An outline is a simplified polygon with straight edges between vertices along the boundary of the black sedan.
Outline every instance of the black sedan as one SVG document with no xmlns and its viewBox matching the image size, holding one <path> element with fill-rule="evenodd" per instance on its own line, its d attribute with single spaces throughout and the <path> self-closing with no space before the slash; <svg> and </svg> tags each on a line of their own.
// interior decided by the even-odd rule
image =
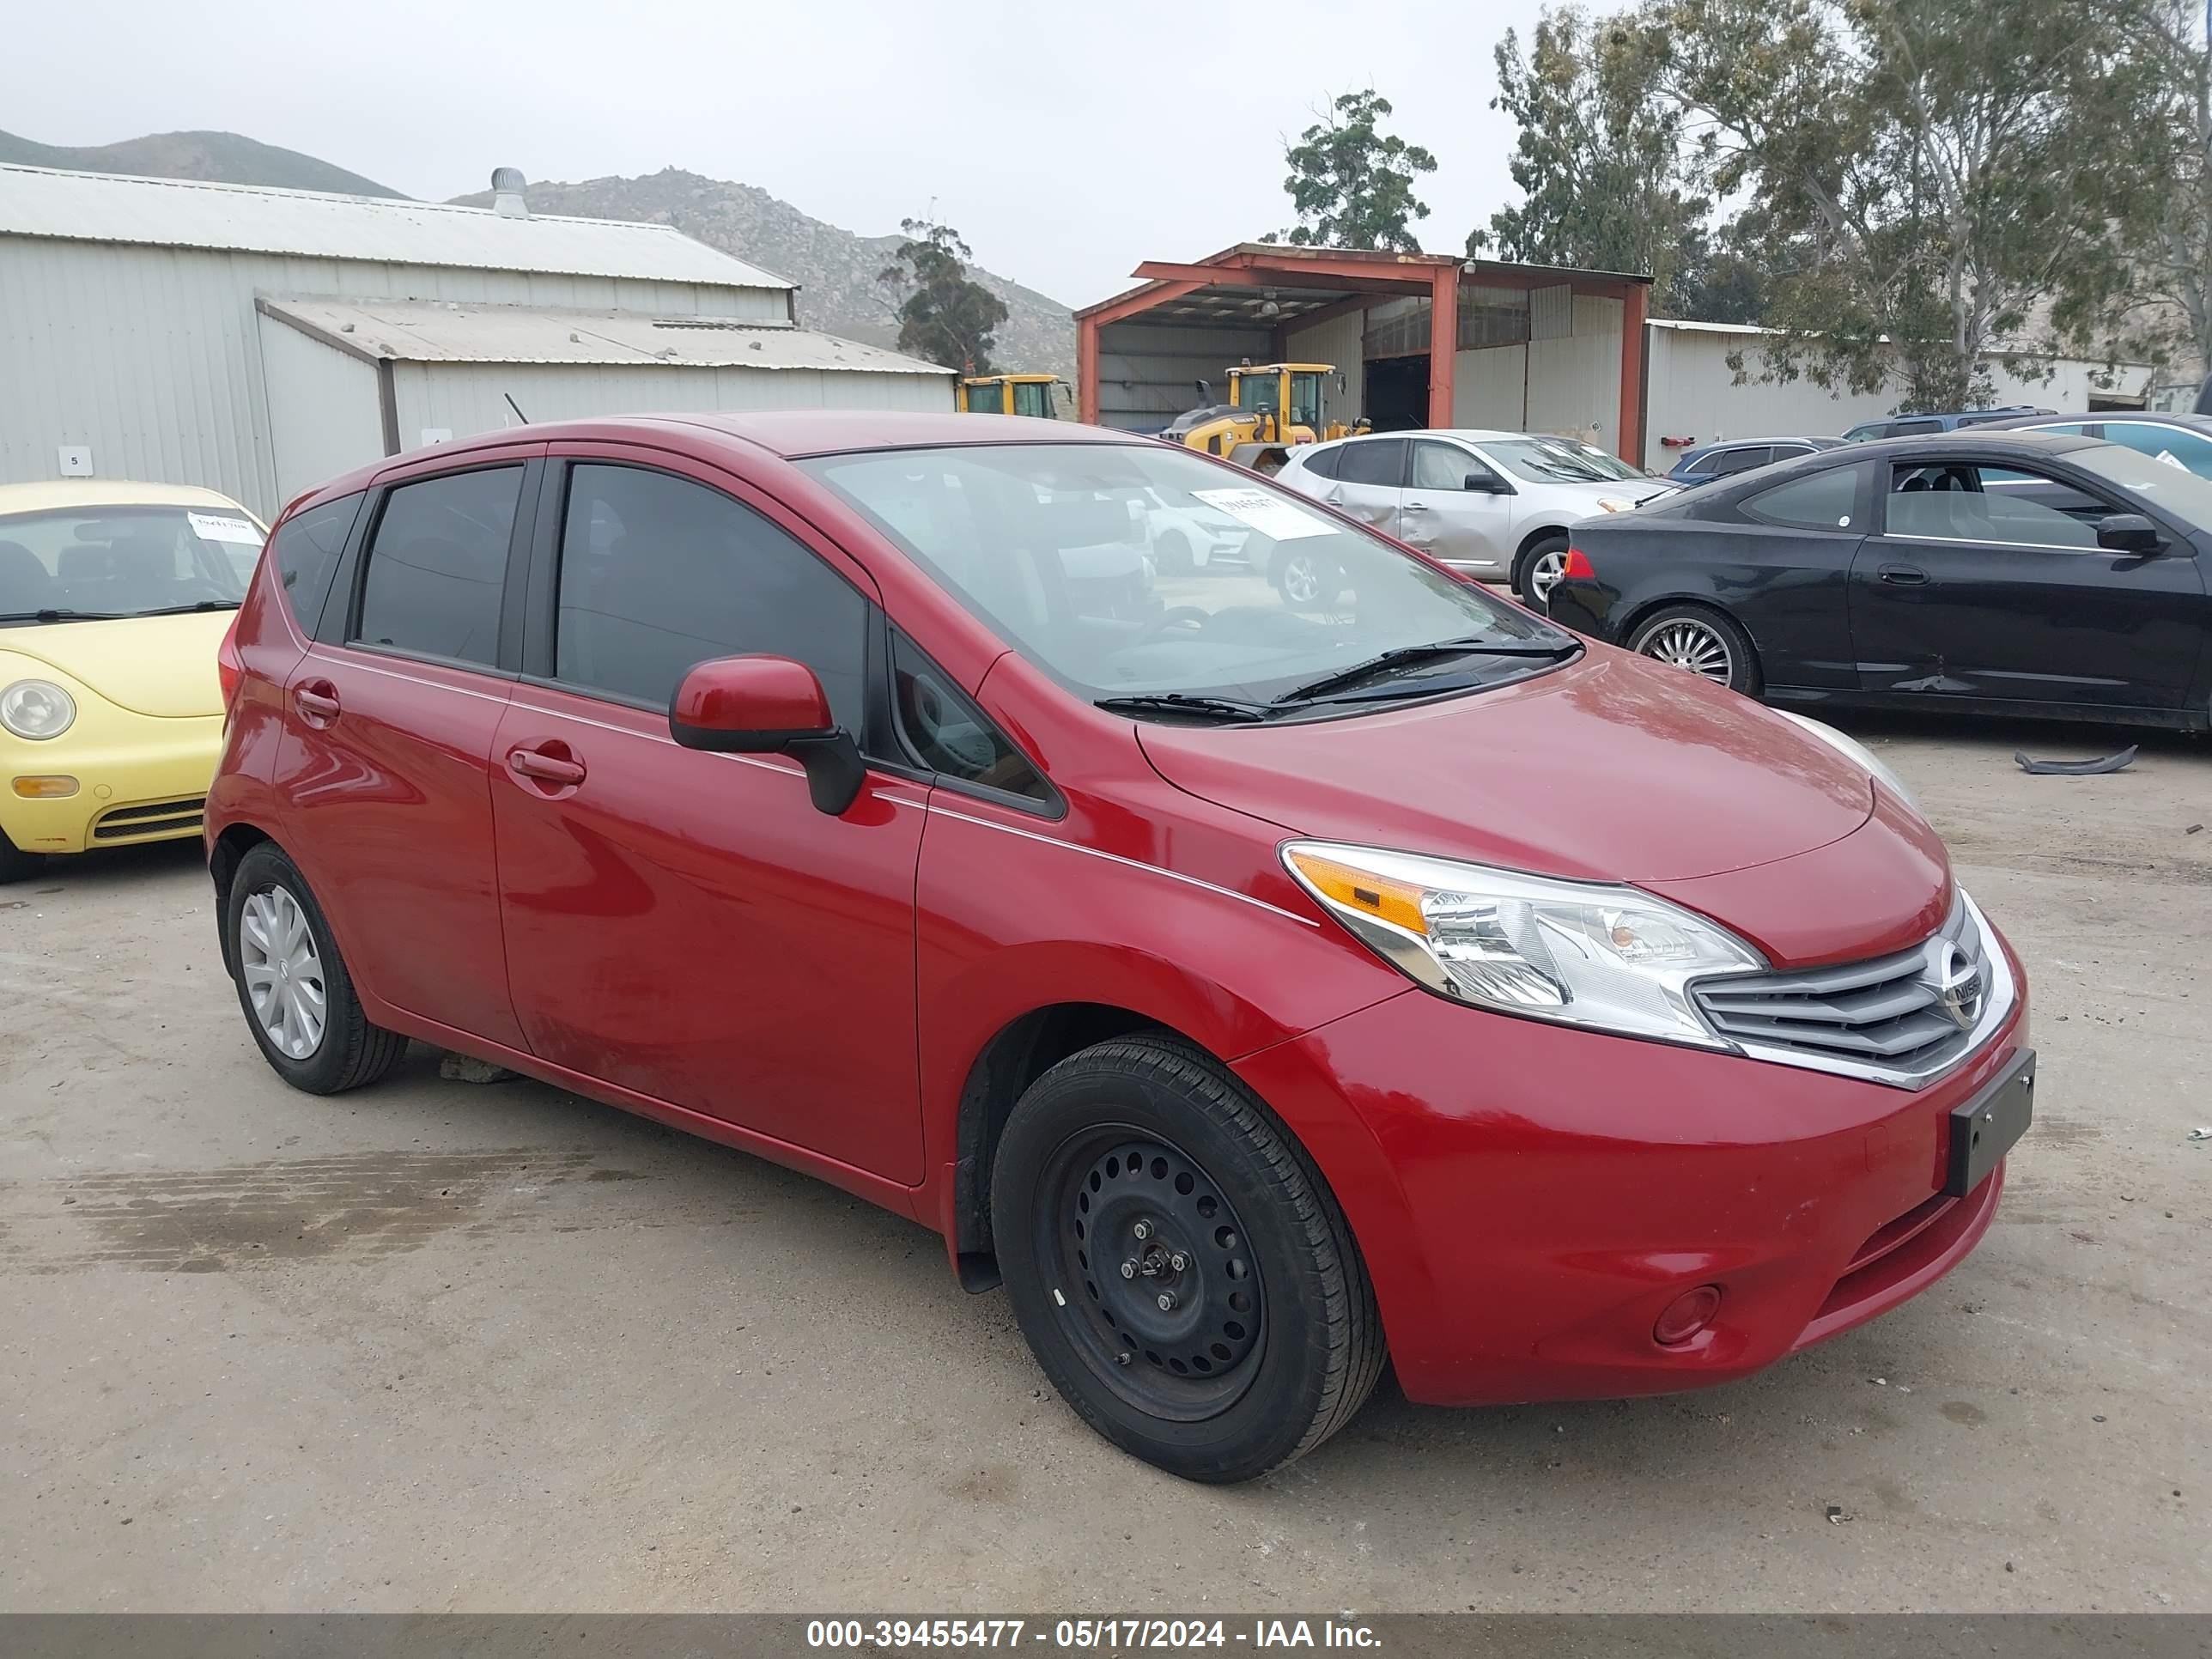
<svg viewBox="0 0 2212 1659">
<path fill-rule="evenodd" d="M 2200 730 L 2212 727 L 2212 483 L 2172 461 L 2085 436 L 1984 430 L 1856 444 L 1686 492 L 1639 510 L 1579 523 L 1550 605 L 1555 621 L 1778 703 L 1922 708 L 2109 720 Z"/>
</svg>

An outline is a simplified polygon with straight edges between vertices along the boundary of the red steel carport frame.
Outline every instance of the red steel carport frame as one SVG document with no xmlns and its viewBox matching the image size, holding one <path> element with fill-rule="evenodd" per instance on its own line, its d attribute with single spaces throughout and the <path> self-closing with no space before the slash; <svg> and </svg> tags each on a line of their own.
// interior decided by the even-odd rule
<svg viewBox="0 0 2212 1659">
<path fill-rule="evenodd" d="M 1633 465 L 1642 464 L 1647 277 L 1422 254 L 1247 243 L 1192 263 L 1147 260 L 1134 270 L 1139 286 L 1076 312 L 1079 417 L 1093 424 L 1099 421 L 1101 332 L 1106 327 L 1200 293 L 1291 288 L 1342 291 L 1344 300 L 1293 318 L 1286 326 L 1302 328 L 1339 314 L 1409 295 L 1431 301 L 1428 425 L 1435 428 L 1453 424 L 1458 293 L 1462 275 L 1480 286 L 1529 289 L 1568 284 L 1578 294 L 1618 298 L 1622 303 L 1620 395 L 1615 435 L 1617 453 Z M 1454 326 L 1437 327 L 1436 318 L 1454 319 Z"/>
</svg>

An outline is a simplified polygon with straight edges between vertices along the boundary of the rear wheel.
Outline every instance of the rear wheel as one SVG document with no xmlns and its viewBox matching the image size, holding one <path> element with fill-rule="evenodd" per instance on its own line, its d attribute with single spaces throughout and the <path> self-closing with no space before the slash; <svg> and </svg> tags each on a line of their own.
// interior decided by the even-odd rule
<svg viewBox="0 0 2212 1659">
<path fill-rule="evenodd" d="M 352 986 L 349 972 L 313 895 L 295 865 L 273 843 L 263 842 L 244 854 L 232 879 L 224 916 L 231 969 L 250 1031 L 273 1069 L 291 1085 L 313 1094 L 333 1094 L 374 1082 L 389 1072 L 405 1050 L 406 1038 L 370 1024 Z"/>
<path fill-rule="evenodd" d="M 0 884 L 26 879 L 42 868 L 45 861 L 42 855 L 22 851 L 3 833 L 0 833 Z"/>
<path fill-rule="evenodd" d="M 1719 611 L 1692 605 L 1664 607 L 1640 623 L 1629 640 L 1632 651 L 1674 665 L 1748 696 L 1756 696 L 1760 689 L 1760 676 L 1753 645 L 1739 624 Z"/>
<path fill-rule="evenodd" d="M 1300 1150 L 1234 1078 L 1174 1041 L 1134 1038 L 1102 1043 L 1055 1065 L 1023 1097 L 1004 1129 L 994 1170 L 992 1207 L 996 1251 L 1020 1326 L 1040 1364 L 1075 1413 L 1121 1448 L 1177 1475 L 1209 1483 L 1248 1480 L 1304 1454 L 1351 1419 L 1379 1377 L 1385 1351 L 1371 1288 L 1342 1214 Z"/>
<path fill-rule="evenodd" d="M 1564 573 L 1565 560 L 1571 543 L 1565 534 L 1555 534 L 1537 539 L 1522 551 L 1512 572 L 1512 585 L 1516 592 L 1528 605 L 1540 611 L 1547 611 L 1550 591 Z"/>
<path fill-rule="evenodd" d="M 1157 555 L 1159 569 L 1164 574 L 1179 575 L 1192 574 L 1198 568 L 1188 538 L 1180 532 L 1169 532 L 1161 536 L 1157 544 Z"/>
<path fill-rule="evenodd" d="M 1270 566 L 1270 578 L 1286 605 L 1295 610 L 1326 607 L 1334 602 L 1343 586 L 1343 571 L 1334 559 L 1326 555 L 1297 550 L 1294 546 L 1279 550 Z"/>
</svg>

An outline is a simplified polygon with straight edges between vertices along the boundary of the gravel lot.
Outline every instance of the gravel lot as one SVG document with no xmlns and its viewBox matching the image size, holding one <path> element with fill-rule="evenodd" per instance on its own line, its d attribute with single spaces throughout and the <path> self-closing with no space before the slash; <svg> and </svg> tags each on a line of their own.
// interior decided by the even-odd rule
<svg viewBox="0 0 2212 1659">
<path fill-rule="evenodd" d="M 1045 1393 L 1001 1298 L 959 1292 L 932 1236 L 797 1176 L 531 1083 L 449 1085 L 421 1048 L 386 1086 L 325 1103 L 287 1091 L 252 1048 L 216 955 L 210 893 L 192 846 L 68 863 L 0 900 L 0 1609 L 883 1609 L 902 1613 L 1901 1608 L 2212 1610 L 2211 1147 L 2185 1138 L 2212 1118 L 2206 952 L 2212 938 L 2212 744 L 2148 736 L 2132 773 L 2080 780 L 2023 776 L 2011 751 L 2082 756 L 2127 740 L 2102 732 L 1860 721 L 1853 727 L 1920 790 L 1974 893 L 2017 942 L 2035 983 L 2040 1109 L 1990 1239 L 1954 1275 L 1908 1308 L 1743 1384 L 1667 1400 L 1462 1413 L 1412 1407 L 1387 1382 L 1362 1419 L 1321 1452 L 1267 1481 L 1226 1492 L 1185 1486 L 1115 1454 Z"/>
</svg>

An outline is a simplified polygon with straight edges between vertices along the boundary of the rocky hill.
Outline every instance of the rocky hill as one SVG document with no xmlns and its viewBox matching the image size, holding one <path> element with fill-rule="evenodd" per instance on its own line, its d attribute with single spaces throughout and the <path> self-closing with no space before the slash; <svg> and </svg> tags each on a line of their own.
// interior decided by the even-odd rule
<svg viewBox="0 0 2212 1659">
<path fill-rule="evenodd" d="M 52 146 L 0 131 L 0 162 L 67 169 L 261 185 L 394 198 L 401 193 L 363 176 L 311 156 L 226 131 L 186 131 L 145 136 L 105 145 L 83 147 Z"/>
<path fill-rule="evenodd" d="M 898 234 L 864 237 L 820 221 L 756 187 L 670 167 L 654 174 L 565 183 L 531 181 L 525 194 L 532 211 L 670 224 L 693 238 L 799 283 L 798 309 L 802 324 L 863 342 L 893 346 L 897 331 L 890 291 L 875 279 L 903 238 Z M 998 332 L 997 367 L 1008 371 L 1054 372 L 1073 379 L 1073 329 L 1069 307 L 978 267 L 970 273 L 1008 305 L 1010 318 Z M 471 204 L 489 204 L 489 191 L 455 198 Z"/>
</svg>

